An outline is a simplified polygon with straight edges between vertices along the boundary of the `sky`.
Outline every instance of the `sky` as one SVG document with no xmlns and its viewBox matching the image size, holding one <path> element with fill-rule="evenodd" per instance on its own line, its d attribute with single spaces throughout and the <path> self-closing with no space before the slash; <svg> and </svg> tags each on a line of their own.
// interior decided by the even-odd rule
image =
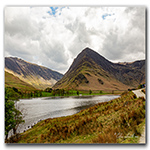
<svg viewBox="0 0 150 150">
<path fill-rule="evenodd" d="M 146 41 L 145 36 L 146 28 L 145 19 L 146 21 L 145 7 L 141 6 L 131 7 L 73 7 L 66 6 L 60 7 L 56 7 L 5 7 L 4 12 L 4 53 L 5 57 L 18 57 L 27 61 L 41 65 L 64 74 L 68 69 L 72 63 L 74 59 L 84 48 L 88 47 L 94 50 L 107 59 L 113 62 L 132 62 L 138 60 L 145 59 L 145 47 Z"/>
</svg>

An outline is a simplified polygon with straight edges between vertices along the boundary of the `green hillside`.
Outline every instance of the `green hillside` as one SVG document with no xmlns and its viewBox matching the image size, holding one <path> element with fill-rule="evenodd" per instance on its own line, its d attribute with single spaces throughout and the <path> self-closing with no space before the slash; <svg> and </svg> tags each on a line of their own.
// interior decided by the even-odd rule
<svg viewBox="0 0 150 150">
<path fill-rule="evenodd" d="M 17 77 L 5 71 L 5 87 L 14 87 L 20 90 L 25 91 L 31 91 L 36 90 L 34 87 L 27 83 L 21 80 Z"/>
</svg>

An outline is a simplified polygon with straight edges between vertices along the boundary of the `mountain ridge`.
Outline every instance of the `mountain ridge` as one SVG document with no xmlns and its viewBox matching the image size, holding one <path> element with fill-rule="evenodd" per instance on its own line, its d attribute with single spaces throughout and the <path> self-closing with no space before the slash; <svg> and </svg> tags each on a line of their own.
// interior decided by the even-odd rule
<svg viewBox="0 0 150 150">
<path fill-rule="evenodd" d="M 141 72 L 145 70 L 145 62 L 144 60 L 142 64 L 141 61 L 136 61 L 130 64 L 126 65 L 125 64 L 113 63 L 102 56 L 100 54 L 89 48 L 85 48 L 82 52 L 78 54 L 78 55 L 74 60 L 70 67 L 61 80 L 60 80 L 52 87 L 55 88 L 62 88 L 89 89 L 99 90 L 102 89 L 107 89 L 107 87 L 113 89 L 126 89 L 135 87 L 140 83 L 145 81 L 145 72 Z M 83 83 L 82 84 L 81 79 L 86 80 L 84 81 L 88 83 Z M 94 77 L 95 79 L 97 81 L 94 81 Z M 95 85 L 92 84 L 93 81 Z M 141 64 L 141 66 L 138 65 Z"/>
<path fill-rule="evenodd" d="M 63 75 L 62 74 L 57 72 L 43 66 L 40 66 L 36 64 L 25 61 L 22 59 L 15 57 L 5 57 L 5 71 L 6 71 L 21 79 L 22 81 L 26 82 L 31 85 L 38 89 L 43 89 L 47 87 L 52 87 L 58 80 L 62 78 Z"/>
</svg>

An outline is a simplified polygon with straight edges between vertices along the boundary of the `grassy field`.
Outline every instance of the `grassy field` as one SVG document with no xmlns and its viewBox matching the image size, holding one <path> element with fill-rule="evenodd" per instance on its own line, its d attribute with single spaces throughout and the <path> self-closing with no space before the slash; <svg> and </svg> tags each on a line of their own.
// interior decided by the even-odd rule
<svg viewBox="0 0 150 150">
<path fill-rule="evenodd" d="M 99 90 L 98 92 L 98 90 L 92 91 L 91 90 L 91 94 L 90 91 L 86 90 L 82 91 L 78 91 L 80 93 L 77 94 L 77 90 L 69 90 L 64 92 L 66 93 L 62 95 L 60 94 L 55 94 L 55 96 L 75 96 L 82 95 L 82 96 L 86 95 L 84 96 L 89 95 L 101 95 L 116 94 L 120 94 L 123 92 L 118 90 L 119 91 L 116 90 L 115 92 L 114 90 L 104 91 Z M 45 97 L 54 96 L 53 93 L 45 92 L 43 90 L 42 95 L 42 97 Z"/>
<path fill-rule="evenodd" d="M 35 125 L 32 129 L 27 130 L 27 131 L 12 138 L 5 142 L 16 143 L 138 143 L 139 138 L 141 134 L 143 125 L 145 124 L 145 98 L 138 98 L 131 92 L 126 93 L 122 94 L 120 98 L 115 99 L 108 102 L 100 103 L 94 106 L 87 109 L 83 110 L 76 114 L 70 116 L 44 120 Z"/>
<path fill-rule="evenodd" d="M 59 97 L 66 96 L 78 96 L 82 95 L 83 96 L 87 96 L 92 95 L 90 96 L 95 95 L 104 95 L 113 94 L 110 92 L 104 92 L 100 93 L 98 92 L 94 92 L 90 94 L 89 95 L 89 91 L 79 91 L 79 94 L 77 94 L 77 91 L 73 90 L 69 90 L 68 93 L 61 95 L 62 94 L 57 94 L 53 95 L 52 91 L 51 93 L 43 91 L 41 91 L 41 95 L 40 97 L 40 92 L 37 92 L 36 96 L 35 94 L 34 96 L 34 92 L 35 91 L 30 91 L 28 95 L 28 93 L 23 95 L 23 97 L 20 97 L 24 99 L 28 98 L 43 97 L 56 97 L 61 96 Z M 31 97 L 31 92 L 32 92 L 32 96 Z M 118 94 L 120 93 L 115 93 Z"/>
</svg>

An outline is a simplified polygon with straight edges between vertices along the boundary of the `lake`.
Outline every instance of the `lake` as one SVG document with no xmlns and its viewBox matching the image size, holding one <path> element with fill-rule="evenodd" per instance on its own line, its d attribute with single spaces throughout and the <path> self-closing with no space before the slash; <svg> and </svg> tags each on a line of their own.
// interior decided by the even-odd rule
<svg viewBox="0 0 150 150">
<path fill-rule="evenodd" d="M 98 103 L 110 101 L 111 100 L 120 97 L 117 95 L 103 95 L 101 96 L 88 96 L 70 97 L 57 97 L 53 98 L 51 97 L 47 97 L 28 99 L 22 99 L 16 102 L 16 107 L 21 111 L 24 116 L 25 123 L 20 125 L 18 132 L 22 132 L 25 130 L 29 129 L 31 126 L 32 125 L 37 123 L 38 121 L 49 118 L 53 118 L 58 117 L 71 115 L 77 113 L 83 109 L 93 106 Z"/>
</svg>

